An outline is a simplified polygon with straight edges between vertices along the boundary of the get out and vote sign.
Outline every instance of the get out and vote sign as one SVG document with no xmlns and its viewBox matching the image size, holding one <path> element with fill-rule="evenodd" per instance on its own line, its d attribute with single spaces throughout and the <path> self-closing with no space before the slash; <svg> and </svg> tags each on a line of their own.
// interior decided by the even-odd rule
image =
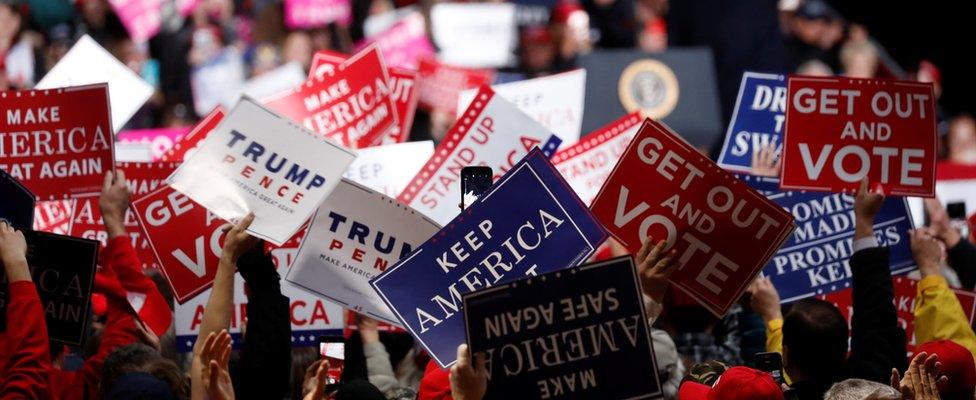
<svg viewBox="0 0 976 400">
<path fill-rule="evenodd" d="M 854 192 L 864 176 L 888 195 L 934 197 L 936 149 L 936 120 L 932 84 L 899 81 L 809 77 L 789 77 L 781 186 L 785 189 L 801 189 L 819 191 Z"/>
<path fill-rule="evenodd" d="M 647 238 L 666 241 L 666 249 L 675 251 L 679 268 L 670 278 L 673 284 L 693 297 L 715 314 L 721 316 L 733 305 L 748 284 L 768 261 L 793 230 L 793 216 L 709 160 L 662 123 L 646 119 L 592 204 L 591 209 L 613 236 L 629 250 L 636 253 Z"/>
</svg>

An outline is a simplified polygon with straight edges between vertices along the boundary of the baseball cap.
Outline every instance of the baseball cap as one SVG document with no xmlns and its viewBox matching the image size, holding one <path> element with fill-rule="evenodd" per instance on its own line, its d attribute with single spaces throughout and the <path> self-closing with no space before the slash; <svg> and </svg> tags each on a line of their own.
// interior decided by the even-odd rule
<svg viewBox="0 0 976 400">
<path fill-rule="evenodd" d="M 916 348 L 916 353 L 924 352 L 938 355 L 938 360 L 942 365 L 942 371 L 948 378 L 947 384 L 940 392 L 944 395 L 961 395 L 972 397 L 976 384 L 976 363 L 971 352 L 964 347 L 950 340 L 936 340 L 927 342 Z"/>
<path fill-rule="evenodd" d="M 712 386 L 690 380 L 683 383 L 680 388 L 678 394 L 678 400 L 782 400 L 784 396 L 782 390 L 769 373 L 746 367 L 738 366 L 730 368 L 724 372 Z"/>
</svg>

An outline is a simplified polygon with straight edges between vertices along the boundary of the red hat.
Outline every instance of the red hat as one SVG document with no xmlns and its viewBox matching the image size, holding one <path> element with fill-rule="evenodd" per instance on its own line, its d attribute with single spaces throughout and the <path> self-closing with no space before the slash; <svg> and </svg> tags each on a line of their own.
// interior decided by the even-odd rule
<svg viewBox="0 0 976 400">
<path fill-rule="evenodd" d="M 449 371 L 445 369 L 440 368 L 438 364 L 432 359 L 428 363 L 420 383 L 417 398 L 419 400 L 451 400 L 451 395 L 449 376 Z"/>
<path fill-rule="evenodd" d="M 552 43 L 551 35 L 547 27 L 543 26 L 531 26 L 524 29 L 521 34 L 521 42 L 524 44 L 529 43 L 548 44 Z"/>
<path fill-rule="evenodd" d="M 559 23 L 566 23 L 575 12 L 584 11 L 577 1 L 561 1 L 553 8 L 551 17 L 554 22 Z"/>
<path fill-rule="evenodd" d="M 684 382 L 679 389 L 678 400 L 783 400 L 784 396 L 782 390 L 769 373 L 746 367 L 738 366 L 726 370 L 712 387 L 692 381 Z"/>
<path fill-rule="evenodd" d="M 948 378 L 947 384 L 940 392 L 945 395 L 961 395 L 971 398 L 976 388 L 976 362 L 971 352 L 964 347 L 950 340 L 936 340 L 928 342 L 916 347 L 916 353 L 924 352 L 938 355 L 938 360 L 942 365 L 942 371 Z"/>
</svg>

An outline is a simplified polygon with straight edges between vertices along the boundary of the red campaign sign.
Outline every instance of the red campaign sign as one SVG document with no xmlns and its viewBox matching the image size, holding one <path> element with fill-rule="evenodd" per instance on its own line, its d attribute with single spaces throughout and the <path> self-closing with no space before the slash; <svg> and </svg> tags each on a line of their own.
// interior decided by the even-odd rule
<svg viewBox="0 0 976 400">
<path fill-rule="evenodd" d="M 914 348 L 917 344 L 914 335 L 914 315 L 918 281 L 904 276 L 896 276 L 892 278 L 894 290 L 894 302 L 899 323 L 904 330 L 908 339 L 907 349 L 909 354 L 914 353 Z M 832 303 L 837 307 L 850 325 L 852 314 L 854 310 L 852 302 L 852 287 L 821 295 L 817 297 Z M 976 292 L 952 289 L 956 295 L 971 326 L 976 316 Z"/>
<path fill-rule="evenodd" d="M 788 93 L 782 162 L 783 168 L 780 186 L 785 189 L 795 189 L 836 192 L 855 192 L 866 175 L 872 187 L 879 187 L 887 195 L 933 197 L 935 192 L 936 154 L 937 135 L 933 88 L 932 84 L 900 81 L 791 76 L 788 81 Z"/>
<path fill-rule="evenodd" d="M 442 111 L 454 116 L 458 100 L 459 93 L 464 90 L 491 84 L 494 79 L 493 71 L 486 69 L 471 69 L 451 66 L 440 63 L 430 58 L 422 58 L 418 66 L 418 81 L 419 103 L 424 109 L 432 111 Z"/>
<path fill-rule="evenodd" d="M 165 185 L 165 179 L 178 167 L 177 163 L 157 162 L 159 163 L 118 163 L 115 169 L 124 171 L 128 187 L 133 198 L 138 198 Z M 101 212 L 98 203 L 98 195 L 76 199 L 72 214 L 71 236 L 97 240 L 101 243 L 100 249 L 104 249 L 107 243 L 108 234 L 105 230 Z M 159 268 L 159 264 L 152 249 L 139 226 L 135 211 L 131 207 L 126 211 L 124 223 L 133 247 L 136 251 L 142 263 L 143 268 Z"/>
<path fill-rule="evenodd" d="M 384 144 L 403 143 L 407 141 L 413 122 L 418 101 L 417 78 L 417 72 L 401 68 L 391 67 L 389 71 L 389 87 L 380 87 L 383 91 L 393 98 L 396 106 L 396 113 L 400 121 L 393 129 L 389 129 L 372 143 L 356 143 L 357 148 L 376 146 Z M 329 74 L 337 69 L 341 64 L 347 60 L 348 56 L 342 53 L 327 51 L 317 51 L 313 57 L 309 74 L 309 80 Z"/>
<path fill-rule="evenodd" d="M 207 136 L 222 120 L 225 114 L 222 107 L 218 106 L 200 121 L 185 135 L 164 153 L 160 157 L 160 161 L 175 162 L 182 162 L 191 155 L 199 145 Z"/>
<path fill-rule="evenodd" d="M 617 161 L 622 155 L 642 122 L 639 111 L 624 116 L 589 134 L 573 145 L 554 154 L 552 158 L 553 164 L 570 185 L 584 203 L 590 204 L 597 193 L 603 185 Z"/>
<path fill-rule="evenodd" d="M 0 120 L 0 168 L 25 185 L 40 200 L 86 196 L 100 193 L 103 175 L 112 169 L 114 162 L 113 130 L 111 122 L 107 83 L 46 90 L 0 91 L 0 108 L 6 113 Z"/>
<path fill-rule="evenodd" d="M 330 74 L 318 76 L 295 88 L 261 101 L 269 108 L 300 123 L 309 130 L 320 133 L 348 147 L 375 142 L 386 130 L 398 125 L 399 120 L 394 102 L 388 94 L 384 95 L 389 83 L 389 74 L 378 49 L 374 44 L 349 58 Z"/>
<path fill-rule="evenodd" d="M 53 233 L 63 235 L 69 235 L 72 228 L 72 220 L 71 216 L 75 201 L 74 199 L 67 199 L 65 200 L 39 201 L 35 206 L 33 229 L 37 231 Z"/>
<path fill-rule="evenodd" d="M 154 253 L 161 266 L 161 270 L 169 282 L 179 303 L 182 304 L 211 286 L 216 273 L 222 247 L 223 235 L 221 228 L 225 222 L 177 191 L 168 186 L 164 186 L 133 202 L 132 206 Z"/>
<path fill-rule="evenodd" d="M 698 301 L 717 316 L 724 315 L 794 229 L 793 216 L 718 166 L 661 123 L 647 118 L 591 205 L 591 210 L 615 238 L 631 252 L 636 253 L 646 238 L 667 241 L 667 248 L 675 250 L 679 269 L 671 277 L 672 283 Z"/>
</svg>

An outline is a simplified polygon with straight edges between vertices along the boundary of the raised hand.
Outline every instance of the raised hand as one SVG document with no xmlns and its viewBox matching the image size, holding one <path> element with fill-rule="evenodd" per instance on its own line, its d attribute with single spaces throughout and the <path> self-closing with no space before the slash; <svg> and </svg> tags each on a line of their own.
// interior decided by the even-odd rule
<svg viewBox="0 0 976 400">
<path fill-rule="evenodd" d="M 657 303 L 662 303 L 669 284 L 668 280 L 677 268 L 678 263 L 674 261 L 675 251 L 673 250 L 665 253 L 664 249 L 667 243 L 664 240 L 654 243 L 652 239 L 648 238 L 639 250 L 636 257 L 637 266 L 643 292 Z"/>
<path fill-rule="evenodd" d="M 223 248 L 221 258 L 229 262 L 230 265 L 235 265 L 240 256 L 246 252 L 258 242 L 258 239 L 250 235 L 247 230 L 255 217 L 253 213 L 249 213 L 233 226 L 228 225 L 224 227 L 226 234 Z"/>
<path fill-rule="evenodd" d="M 752 154 L 751 171 L 751 175 L 770 177 L 776 177 L 780 176 L 781 157 L 778 157 L 782 146 L 777 146 L 772 143 L 769 143 L 759 148 L 754 150 Z"/>
<path fill-rule="evenodd" d="M 0 220 L 0 261 L 3 265 L 7 276 L 8 282 L 25 281 L 30 281 L 32 280 L 26 259 L 27 251 L 27 246 L 25 238 L 22 232 L 15 229 L 5 220 Z"/>
<path fill-rule="evenodd" d="M 114 174 L 111 170 L 105 173 L 102 188 L 98 203 L 102 215 L 106 230 L 110 238 L 126 235 L 125 222 L 125 213 L 130 203 L 130 193 L 126 181 L 124 171 L 118 170 Z"/>
<path fill-rule="evenodd" d="M 458 346 L 457 355 L 457 363 L 451 367 L 449 377 L 452 396 L 453 400 L 481 400 L 487 389 L 487 383 L 488 373 L 486 367 L 485 357 L 483 353 L 478 353 L 474 355 L 474 361 L 473 365 L 470 353 L 466 344 L 462 344 Z"/>
</svg>

